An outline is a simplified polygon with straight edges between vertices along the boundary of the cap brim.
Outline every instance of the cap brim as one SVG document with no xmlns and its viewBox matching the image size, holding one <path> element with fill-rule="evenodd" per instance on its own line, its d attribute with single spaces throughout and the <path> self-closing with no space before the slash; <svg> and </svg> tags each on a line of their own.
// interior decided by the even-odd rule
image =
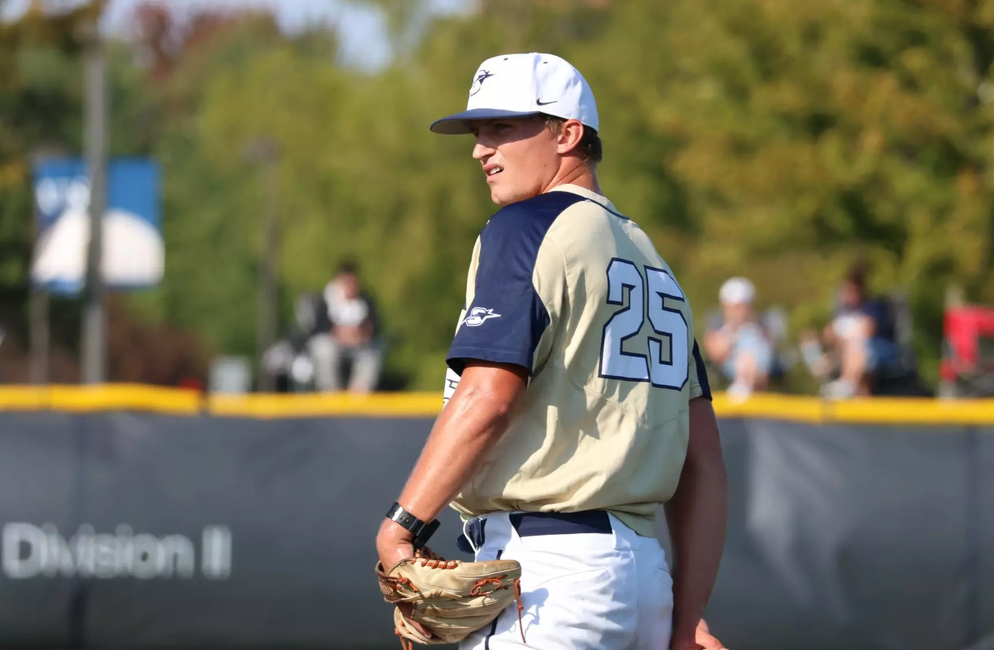
<svg viewBox="0 0 994 650">
<path fill-rule="evenodd" d="M 469 121 L 505 118 L 517 118 L 537 115 L 541 111 L 521 112 L 479 108 L 465 111 L 442 118 L 431 124 L 430 129 L 434 133 L 450 135 L 471 134 Z"/>
</svg>

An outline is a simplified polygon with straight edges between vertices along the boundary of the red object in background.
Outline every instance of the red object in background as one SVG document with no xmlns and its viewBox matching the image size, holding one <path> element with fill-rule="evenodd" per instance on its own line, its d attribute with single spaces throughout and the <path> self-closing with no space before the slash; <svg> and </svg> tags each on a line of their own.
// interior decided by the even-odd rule
<svg viewBox="0 0 994 650">
<path fill-rule="evenodd" d="M 964 382 L 969 384 L 994 378 L 994 307 L 970 305 L 949 308 L 945 313 L 944 328 L 944 349 L 940 369 L 941 380 L 945 382 Z"/>
<path fill-rule="evenodd" d="M 204 392 L 205 387 L 199 379 L 191 377 L 183 377 L 177 384 L 179 388 L 190 389 L 196 390 L 200 392 Z"/>
</svg>

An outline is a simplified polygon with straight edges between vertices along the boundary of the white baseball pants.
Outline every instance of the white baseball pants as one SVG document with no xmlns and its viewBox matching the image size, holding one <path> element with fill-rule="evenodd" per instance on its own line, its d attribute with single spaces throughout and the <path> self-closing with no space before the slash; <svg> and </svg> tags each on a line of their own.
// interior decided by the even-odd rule
<svg viewBox="0 0 994 650">
<path fill-rule="evenodd" d="M 664 551 L 656 539 L 640 537 L 612 515 L 601 511 L 590 513 L 540 515 L 495 513 L 467 522 L 467 537 L 475 541 L 477 560 L 517 559 L 522 567 L 521 587 L 523 608 L 520 627 L 517 607 L 513 603 L 491 624 L 461 642 L 459 650 L 502 650 L 527 648 L 538 650 L 667 650 L 670 642 L 673 603 L 671 579 Z"/>
</svg>

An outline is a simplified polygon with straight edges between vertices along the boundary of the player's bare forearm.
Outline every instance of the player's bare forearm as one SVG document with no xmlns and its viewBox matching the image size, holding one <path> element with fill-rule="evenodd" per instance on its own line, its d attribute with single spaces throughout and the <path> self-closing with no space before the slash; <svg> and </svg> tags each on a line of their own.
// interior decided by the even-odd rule
<svg viewBox="0 0 994 650">
<path fill-rule="evenodd" d="M 405 509 L 423 521 L 431 521 L 459 492 L 469 481 L 484 459 L 505 431 L 514 405 L 527 386 L 527 375 L 524 369 L 517 366 L 469 363 L 465 369 L 458 387 L 436 422 L 412 473 L 398 500 Z M 385 547 L 392 536 L 403 538 L 408 532 L 390 521 L 384 521 L 380 531 L 380 545 Z"/>
<path fill-rule="evenodd" d="M 690 402 L 690 434 L 687 456 L 676 492 L 665 508 L 673 549 L 674 560 L 673 575 L 674 610 L 673 619 L 673 647 L 681 647 L 682 642 L 691 648 L 695 637 L 695 631 L 710 597 L 716 577 L 724 544 L 727 512 L 727 480 L 716 419 L 710 400 L 696 399 Z"/>
<path fill-rule="evenodd" d="M 468 364 L 464 371 L 459 385 L 434 427 L 399 501 L 408 510 L 423 520 L 428 521 L 435 517 L 460 491 L 479 467 L 486 455 L 506 430 L 510 413 L 518 397 L 525 390 L 527 378 L 524 370 L 514 366 L 504 366 Z"/>
</svg>

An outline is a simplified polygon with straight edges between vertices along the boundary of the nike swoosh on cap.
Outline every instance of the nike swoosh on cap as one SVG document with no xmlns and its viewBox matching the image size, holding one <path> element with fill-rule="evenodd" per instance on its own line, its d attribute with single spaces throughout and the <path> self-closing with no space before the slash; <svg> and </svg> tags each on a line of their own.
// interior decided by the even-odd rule
<svg viewBox="0 0 994 650">
<path fill-rule="evenodd" d="M 555 100 L 547 102 L 543 102 L 539 99 L 536 99 L 536 104 L 540 106 L 543 106 L 555 103 L 559 102 L 557 101 L 559 100 Z"/>
</svg>

